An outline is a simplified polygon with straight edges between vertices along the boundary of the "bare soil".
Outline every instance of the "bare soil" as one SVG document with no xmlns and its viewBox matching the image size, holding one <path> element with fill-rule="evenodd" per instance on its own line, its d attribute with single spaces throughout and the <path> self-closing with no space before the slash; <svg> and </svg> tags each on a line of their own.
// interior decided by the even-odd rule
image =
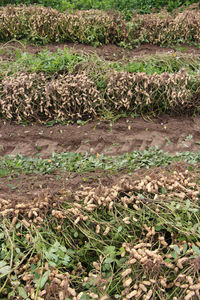
<svg viewBox="0 0 200 300">
<path fill-rule="evenodd" d="M 38 124 L 22 125 L 15 124 L 11 122 L 0 122 L 0 156 L 21 154 L 25 156 L 34 156 L 37 154 L 44 158 L 49 157 L 54 152 L 58 153 L 65 152 L 76 152 L 85 153 L 87 152 L 92 154 L 101 153 L 105 155 L 120 155 L 124 153 L 129 153 L 135 150 L 143 150 L 149 147 L 157 146 L 167 152 L 174 154 L 177 152 L 189 151 L 198 152 L 200 149 L 200 117 L 170 117 L 166 115 L 159 118 L 155 118 L 150 120 L 145 120 L 141 117 L 133 118 L 123 118 L 113 123 L 97 120 L 84 125 L 71 124 L 63 125 L 55 125 L 50 127 Z"/>
</svg>

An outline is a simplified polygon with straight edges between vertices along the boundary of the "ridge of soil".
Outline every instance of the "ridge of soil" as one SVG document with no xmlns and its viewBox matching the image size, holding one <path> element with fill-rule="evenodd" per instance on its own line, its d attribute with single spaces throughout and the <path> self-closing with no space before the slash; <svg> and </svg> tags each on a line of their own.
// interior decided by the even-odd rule
<svg viewBox="0 0 200 300">
<path fill-rule="evenodd" d="M 111 61 L 117 61 L 124 60 L 129 61 L 133 59 L 141 56 L 145 56 L 159 54 L 180 53 L 190 54 L 200 56 L 200 49 L 196 47 L 189 45 L 176 45 L 173 47 L 161 47 L 154 45 L 146 44 L 142 45 L 137 48 L 133 49 L 128 49 L 124 48 L 111 44 L 105 45 L 98 47 L 94 47 L 90 45 L 75 43 L 48 44 L 43 46 L 37 46 L 32 44 L 28 44 L 23 46 L 20 42 L 10 42 L 6 43 L 0 43 L 0 50 L 4 48 L 5 52 L 0 53 L 0 59 L 12 59 L 15 55 L 15 49 L 20 49 L 25 52 L 36 54 L 42 50 L 47 49 L 52 52 L 58 51 L 56 50 L 61 49 L 67 48 L 83 54 L 96 54 L 100 57 L 106 60 Z M 185 51 L 179 51 L 182 47 Z"/>
</svg>

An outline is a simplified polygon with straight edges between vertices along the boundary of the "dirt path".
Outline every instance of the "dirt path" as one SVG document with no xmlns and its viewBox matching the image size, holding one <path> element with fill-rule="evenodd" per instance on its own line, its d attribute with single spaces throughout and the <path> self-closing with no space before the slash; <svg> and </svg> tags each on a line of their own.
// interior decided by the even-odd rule
<svg viewBox="0 0 200 300">
<path fill-rule="evenodd" d="M 60 153 L 61 152 L 102 153 L 106 155 L 118 155 L 136 150 L 143 150 L 147 147 L 157 146 L 161 149 L 172 154 L 185 151 L 200 151 L 200 117 L 190 118 L 183 117 L 175 118 L 166 116 L 161 119 L 154 119 L 151 121 L 146 121 L 141 118 L 132 118 L 122 119 L 112 124 L 108 122 L 96 121 L 81 126 L 76 124 L 70 125 L 55 125 L 51 127 L 35 124 L 27 126 L 13 124 L 8 122 L 4 123 L 0 122 L 0 156 L 21 154 L 25 156 L 33 156 L 40 153 L 41 157 L 48 157 L 54 152 Z"/>
<path fill-rule="evenodd" d="M 5 44 L 0 43 L 0 59 L 12 59 L 14 55 L 16 47 L 17 48 L 27 52 L 34 53 L 34 54 L 44 49 L 48 49 L 53 52 L 57 50 L 57 49 L 61 49 L 65 48 L 72 49 L 80 53 L 91 54 L 96 54 L 100 57 L 106 60 L 111 61 L 115 61 L 124 60 L 128 61 L 140 56 L 158 54 L 164 54 L 177 52 L 177 53 L 181 52 L 182 53 L 195 55 L 200 56 L 200 49 L 192 46 L 186 45 L 181 45 L 172 47 L 174 48 L 166 47 L 161 47 L 154 45 L 150 45 L 148 44 L 139 46 L 138 48 L 132 49 L 127 49 L 119 47 L 115 45 L 110 44 L 95 48 L 95 47 L 88 45 L 72 43 L 54 44 L 48 44 L 44 46 L 26 45 L 23 47 L 21 43 L 13 42 L 9 42 Z"/>
</svg>

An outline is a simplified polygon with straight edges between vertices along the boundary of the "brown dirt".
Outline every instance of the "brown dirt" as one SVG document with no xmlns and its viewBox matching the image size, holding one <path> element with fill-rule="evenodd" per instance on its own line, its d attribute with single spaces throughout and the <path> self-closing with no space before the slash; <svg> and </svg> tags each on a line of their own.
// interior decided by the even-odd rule
<svg viewBox="0 0 200 300">
<path fill-rule="evenodd" d="M 47 127 L 43 125 L 36 124 L 25 126 L 7 122 L 0 122 L 0 156 L 21 154 L 25 156 L 34 156 L 38 154 L 44 158 L 49 157 L 53 151 L 58 153 L 62 152 L 103 153 L 106 155 L 118 155 L 136 150 L 143 150 L 147 147 L 157 146 L 167 152 L 174 154 L 177 152 L 189 151 L 200 152 L 200 117 L 176 117 L 162 116 L 162 119 L 155 118 L 150 121 L 146 121 L 141 118 L 131 118 L 121 119 L 110 126 L 110 122 L 104 122 L 97 120 L 81 126 L 76 124 L 70 125 L 55 125 L 51 127 Z M 39 193 L 47 193 L 55 196 L 61 190 L 69 188 L 76 189 L 82 184 L 97 185 L 101 179 L 103 184 L 109 185 L 120 177 L 123 172 L 113 175 L 103 172 L 96 172 L 88 174 L 71 174 L 58 172 L 50 175 L 21 175 L 16 178 L 1 178 L 0 185 L 0 197 L 7 199 L 25 199 L 32 199 Z"/>
<path fill-rule="evenodd" d="M 8 182 L 8 179 L 3 178 L 0 184 L 0 202 L 3 200 L 7 200 L 13 204 L 10 206 L 16 209 L 16 205 L 23 202 L 23 206 L 21 209 L 22 212 L 35 205 L 35 203 L 48 199 L 49 206 L 56 202 L 61 202 L 65 199 L 68 199 L 68 195 L 85 187 L 96 188 L 102 185 L 109 188 L 119 183 L 122 179 L 126 179 L 127 182 L 132 182 L 135 180 L 141 180 L 147 175 L 154 179 L 158 178 L 159 174 L 166 173 L 181 172 L 183 173 L 189 166 L 185 163 L 180 162 L 178 163 L 174 163 L 164 169 L 161 167 L 153 167 L 149 170 L 145 169 L 141 169 L 132 173 L 127 174 L 122 172 L 117 172 L 116 174 L 112 174 L 102 171 L 103 172 L 96 171 L 92 173 L 82 174 L 73 174 L 70 176 L 66 173 L 57 173 L 49 175 L 26 175 L 22 174 Z M 200 168 L 199 163 L 197 168 Z"/>
<path fill-rule="evenodd" d="M 13 42 L 9 42 L 5 44 L 0 43 L 0 50 L 3 49 L 6 51 L 0 51 L 0 59 L 12 59 L 15 53 L 15 49 L 17 48 L 27 52 L 35 54 L 39 52 L 44 49 L 47 49 L 54 53 L 58 49 L 62 49 L 66 48 L 71 49 L 79 53 L 90 54 L 96 54 L 100 57 L 106 60 L 111 61 L 115 61 L 124 60 L 128 61 L 140 56 L 158 54 L 162 54 L 173 53 L 175 52 L 180 53 L 181 48 L 184 50 L 181 53 L 190 54 L 200 56 L 200 49 L 193 46 L 184 45 L 174 46 L 173 48 L 167 47 L 161 47 L 154 45 L 145 44 L 138 47 L 134 49 L 127 49 L 119 47 L 115 45 L 110 44 L 95 48 L 95 47 L 89 45 L 69 43 L 55 44 L 48 44 L 44 46 L 28 45 L 24 45 L 24 47 L 21 43 Z"/>
<path fill-rule="evenodd" d="M 172 154 L 189 150 L 190 151 L 198 152 L 200 149 L 200 117 L 176 117 L 162 116 L 162 118 L 156 118 L 148 121 L 141 118 L 123 118 L 113 124 L 97 120 L 84 125 L 71 124 L 63 125 L 56 125 L 49 127 L 37 124 L 28 125 L 19 125 L 8 122 L 0 122 L 0 156 L 21 154 L 25 156 L 34 156 L 37 154 L 44 158 L 48 157 L 54 152 L 59 153 L 63 152 L 98 153 L 102 153 L 105 155 L 119 155 L 136 150 L 143 150 L 148 147 L 158 146 L 161 149 Z"/>
</svg>

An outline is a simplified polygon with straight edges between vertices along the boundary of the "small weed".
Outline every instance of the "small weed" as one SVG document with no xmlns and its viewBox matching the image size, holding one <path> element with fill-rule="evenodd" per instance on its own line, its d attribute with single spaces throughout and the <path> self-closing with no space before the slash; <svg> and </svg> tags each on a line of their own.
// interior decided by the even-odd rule
<svg viewBox="0 0 200 300">
<path fill-rule="evenodd" d="M 88 182 L 89 178 L 87 177 L 82 177 L 82 181 L 84 182 Z"/>
<path fill-rule="evenodd" d="M 113 143 L 112 146 L 117 147 L 119 146 L 119 143 Z"/>
<path fill-rule="evenodd" d="M 184 53 L 187 51 L 187 47 L 185 46 L 181 46 L 183 47 L 179 46 L 175 48 L 177 49 L 176 50 L 181 52 Z"/>
<path fill-rule="evenodd" d="M 165 145 L 169 145 L 173 142 L 170 140 L 171 139 L 167 137 L 165 139 L 167 142 L 167 144 Z"/>
<path fill-rule="evenodd" d="M 12 185 L 14 184 L 7 184 L 7 185 L 11 190 L 15 190 L 19 187 Z"/>
<path fill-rule="evenodd" d="M 193 135 L 189 134 L 185 139 L 185 141 L 188 141 L 192 139 L 193 137 Z"/>
<path fill-rule="evenodd" d="M 38 152 L 40 152 L 42 148 L 41 146 L 37 146 L 36 144 L 36 148 Z"/>
<path fill-rule="evenodd" d="M 51 127 L 57 124 L 66 125 L 67 123 L 67 122 L 57 119 L 55 119 L 50 121 L 44 122 L 42 123 L 47 127 Z"/>
<path fill-rule="evenodd" d="M 81 120 L 77 120 L 77 124 L 81 126 L 82 126 L 90 122 L 92 120 L 90 119 L 89 119 L 85 121 Z"/>
</svg>

